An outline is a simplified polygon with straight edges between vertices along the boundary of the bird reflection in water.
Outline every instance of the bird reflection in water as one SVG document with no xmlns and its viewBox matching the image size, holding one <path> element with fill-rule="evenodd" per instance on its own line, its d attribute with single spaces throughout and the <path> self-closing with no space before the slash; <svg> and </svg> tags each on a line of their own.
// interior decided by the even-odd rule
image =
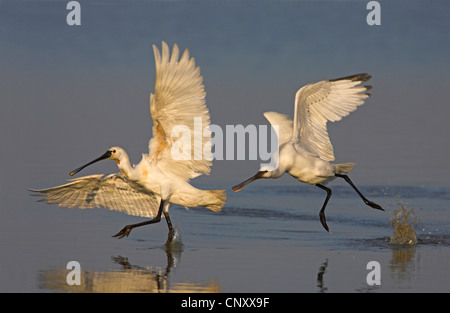
<svg viewBox="0 0 450 313">
<path fill-rule="evenodd" d="M 328 288 L 324 286 L 324 283 L 323 278 L 326 271 L 326 269 L 328 265 L 328 259 L 326 259 L 324 263 L 320 266 L 319 271 L 317 275 L 317 286 L 319 289 L 318 293 L 319 292 L 322 293 L 326 292 Z"/>
<path fill-rule="evenodd" d="M 100 271 L 81 271 L 81 285 L 68 285 L 66 279 L 70 270 L 63 269 L 51 269 L 42 271 L 39 276 L 40 286 L 41 289 L 51 290 L 64 292 L 85 293 L 168 293 L 174 292 L 179 293 L 188 292 L 205 293 L 217 293 L 222 291 L 215 279 L 202 282 L 193 282 L 189 281 L 175 282 L 171 283 L 169 277 L 170 271 L 178 265 L 182 252 L 181 246 L 176 247 L 165 245 L 165 251 L 167 258 L 167 263 L 165 268 L 157 266 L 151 266 L 143 267 L 138 265 L 134 265 L 129 262 L 127 257 L 119 256 L 113 256 L 112 260 L 115 264 L 119 264 L 122 268 L 118 270 L 114 269 L 109 271 L 100 272 Z"/>
</svg>

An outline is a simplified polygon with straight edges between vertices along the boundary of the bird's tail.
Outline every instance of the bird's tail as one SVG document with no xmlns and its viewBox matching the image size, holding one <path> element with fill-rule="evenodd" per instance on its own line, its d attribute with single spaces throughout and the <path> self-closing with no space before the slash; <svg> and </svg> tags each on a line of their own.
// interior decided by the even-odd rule
<svg viewBox="0 0 450 313">
<path fill-rule="evenodd" d="M 225 190 L 221 189 L 222 190 L 202 190 L 200 195 L 199 195 L 202 199 L 204 204 L 200 205 L 212 211 L 217 212 L 221 210 L 224 205 L 226 201 L 226 194 Z"/>
<path fill-rule="evenodd" d="M 354 167 L 356 163 L 354 162 L 351 162 L 347 163 L 335 164 L 335 170 L 336 174 L 345 174 L 350 172 Z"/>
</svg>

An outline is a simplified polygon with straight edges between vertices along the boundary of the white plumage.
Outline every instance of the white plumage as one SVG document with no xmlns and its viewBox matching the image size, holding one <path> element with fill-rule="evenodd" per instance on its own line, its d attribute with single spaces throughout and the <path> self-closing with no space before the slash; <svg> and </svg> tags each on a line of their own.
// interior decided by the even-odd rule
<svg viewBox="0 0 450 313">
<path fill-rule="evenodd" d="M 295 104 L 293 138 L 300 146 L 317 155 L 322 159 L 328 161 L 334 161 L 334 154 L 332 145 L 329 139 L 326 125 L 328 121 L 333 122 L 340 120 L 358 107 L 363 104 L 365 99 L 369 98 L 369 94 L 364 92 L 372 87 L 370 86 L 357 86 L 371 77 L 366 74 L 360 74 L 338 79 L 330 80 L 307 85 L 298 90 L 295 97 Z"/>
<path fill-rule="evenodd" d="M 248 184 L 260 178 L 279 178 L 286 172 L 300 181 L 308 184 L 315 185 L 327 191 L 327 197 L 319 214 L 322 225 L 328 232 L 329 228 L 326 223 L 324 211 L 331 194 L 331 189 L 322 185 L 337 177 L 344 178 L 360 196 L 366 204 L 376 209 L 384 210 L 379 205 L 366 199 L 355 186 L 346 174 L 351 171 L 355 163 L 351 162 L 347 163 L 331 164 L 330 162 L 335 160 L 333 147 L 330 141 L 327 129 L 327 122 L 339 121 L 360 106 L 370 95 L 366 91 L 373 87 L 360 85 L 372 77 L 364 73 L 346 77 L 323 81 L 305 86 L 299 89 L 295 96 L 294 118 L 292 119 L 285 115 L 275 112 L 265 112 L 265 116 L 271 124 L 278 126 L 278 155 L 274 158 L 277 162 L 277 168 L 264 167 L 259 170 L 256 175 L 233 187 L 233 191 L 239 191 Z"/>
<path fill-rule="evenodd" d="M 67 184 L 47 189 L 38 190 L 34 190 L 45 197 L 38 201 L 45 201 L 51 204 L 57 204 L 61 207 L 86 209 L 89 208 L 108 208 L 112 210 L 126 213 L 132 215 L 146 217 L 152 217 L 156 216 L 159 203 L 161 198 L 153 192 L 148 190 L 141 185 L 128 179 L 122 174 L 115 174 L 105 175 L 97 174 L 73 179 Z"/>
<path fill-rule="evenodd" d="M 195 59 L 189 57 L 189 51 L 185 50 L 180 60 L 178 62 L 179 52 L 178 46 L 174 44 L 171 59 L 168 46 L 163 43 L 161 56 L 157 47 L 153 45 L 155 57 L 156 71 L 155 94 L 150 94 L 150 110 L 153 121 L 153 137 L 149 142 L 150 161 L 157 161 L 160 168 L 166 173 L 171 173 L 175 176 L 187 180 L 203 174 L 209 174 L 212 161 L 210 149 L 206 149 L 207 155 L 203 155 L 205 146 L 210 145 L 211 133 L 206 128 L 210 123 L 209 111 L 206 106 L 203 79 L 200 73 L 200 68 L 195 66 Z M 171 150 L 174 140 L 171 133 L 173 128 L 178 125 L 189 127 L 191 138 L 190 156 L 189 160 L 180 160 L 174 161 Z M 200 122 L 202 127 L 195 127 L 194 121 Z"/>
<path fill-rule="evenodd" d="M 179 47 L 175 44 L 170 55 L 169 47 L 163 41 L 161 54 L 157 47 L 153 46 L 155 56 L 156 74 L 154 94 L 150 94 L 150 110 L 153 121 L 153 135 L 149 143 L 149 154 L 144 154 L 139 164 L 131 166 L 127 153 L 121 147 L 111 147 L 105 154 L 70 173 L 71 177 L 87 166 L 103 159 L 112 159 L 116 161 L 121 173 L 109 175 L 94 175 L 78 178 L 67 184 L 47 189 L 31 190 L 44 197 L 42 201 L 58 204 L 59 206 L 85 208 L 103 207 L 133 215 L 154 218 L 151 220 L 127 226 L 113 237 L 127 237 L 133 228 L 153 223 L 159 222 L 162 214 L 166 217 L 169 230 L 168 243 L 173 239 L 173 230 L 168 212 L 169 204 L 172 203 L 187 207 L 204 207 L 213 211 L 220 211 L 226 200 L 225 190 L 200 190 L 190 185 L 189 180 L 202 174 L 209 174 L 212 163 L 209 126 L 210 122 L 209 112 L 205 101 L 205 92 L 202 77 L 194 59 L 190 57 L 187 48 L 179 59 Z M 177 148 L 190 153 L 188 158 L 181 159 L 174 155 L 173 148 L 179 138 L 171 132 L 180 125 L 189 131 L 188 141 L 183 141 L 184 145 Z"/>
</svg>

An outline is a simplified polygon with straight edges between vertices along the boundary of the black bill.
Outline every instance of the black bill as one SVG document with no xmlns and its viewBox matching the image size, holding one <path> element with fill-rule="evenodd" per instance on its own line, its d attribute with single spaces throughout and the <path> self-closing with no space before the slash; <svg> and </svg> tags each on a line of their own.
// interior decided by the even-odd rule
<svg viewBox="0 0 450 313">
<path fill-rule="evenodd" d="M 70 171 L 70 176 L 72 176 L 74 175 L 86 167 L 101 160 L 107 159 L 111 157 L 112 152 L 109 150 L 101 156 L 94 160 L 78 168 L 71 172 Z"/>
<path fill-rule="evenodd" d="M 240 191 L 241 190 L 247 185 L 252 182 L 258 179 L 262 178 L 263 174 L 267 172 L 268 171 L 258 171 L 255 175 L 241 183 L 232 187 L 232 190 L 236 192 Z"/>
</svg>

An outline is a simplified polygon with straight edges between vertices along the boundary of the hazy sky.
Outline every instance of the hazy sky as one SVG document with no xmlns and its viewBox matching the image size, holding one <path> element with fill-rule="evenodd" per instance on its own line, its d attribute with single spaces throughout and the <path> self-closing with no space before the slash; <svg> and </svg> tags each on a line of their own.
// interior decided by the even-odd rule
<svg viewBox="0 0 450 313">
<path fill-rule="evenodd" d="M 1 142 L 0 193 L 5 201 L 11 191 L 20 190 L 26 195 L 26 188 L 54 186 L 63 183 L 71 170 L 100 155 L 110 146 L 117 145 L 126 149 L 133 163 L 140 162 L 141 153 L 147 153 L 152 126 L 147 99 L 154 86 L 154 62 L 152 44 L 160 46 L 162 40 L 188 49 L 200 67 L 204 78 L 212 123 L 222 126 L 241 124 L 267 125 L 262 112 L 275 111 L 292 115 L 294 92 L 307 83 L 365 72 L 372 74 L 372 98 L 363 106 L 340 122 L 328 125 L 337 162 L 357 161 L 357 166 L 351 175 L 356 182 L 371 184 L 450 184 L 450 128 L 448 120 L 450 116 L 450 1 L 381 1 L 381 26 L 370 26 L 366 23 L 367 1 L 91 1 L 81 1 L 81 26 L 67 26 L 67 1 L 0 1 L 0 134 Z M 216 161 L 210 176 L 196 180 L 230 187 L 258 171 L 260 161 Z M 84 174 L 118 172 L 115 163 L 105 161 L 85 170 Z M 296 183 L 291 177 L 285 177 L 281 183 Z"/>
</svg>

